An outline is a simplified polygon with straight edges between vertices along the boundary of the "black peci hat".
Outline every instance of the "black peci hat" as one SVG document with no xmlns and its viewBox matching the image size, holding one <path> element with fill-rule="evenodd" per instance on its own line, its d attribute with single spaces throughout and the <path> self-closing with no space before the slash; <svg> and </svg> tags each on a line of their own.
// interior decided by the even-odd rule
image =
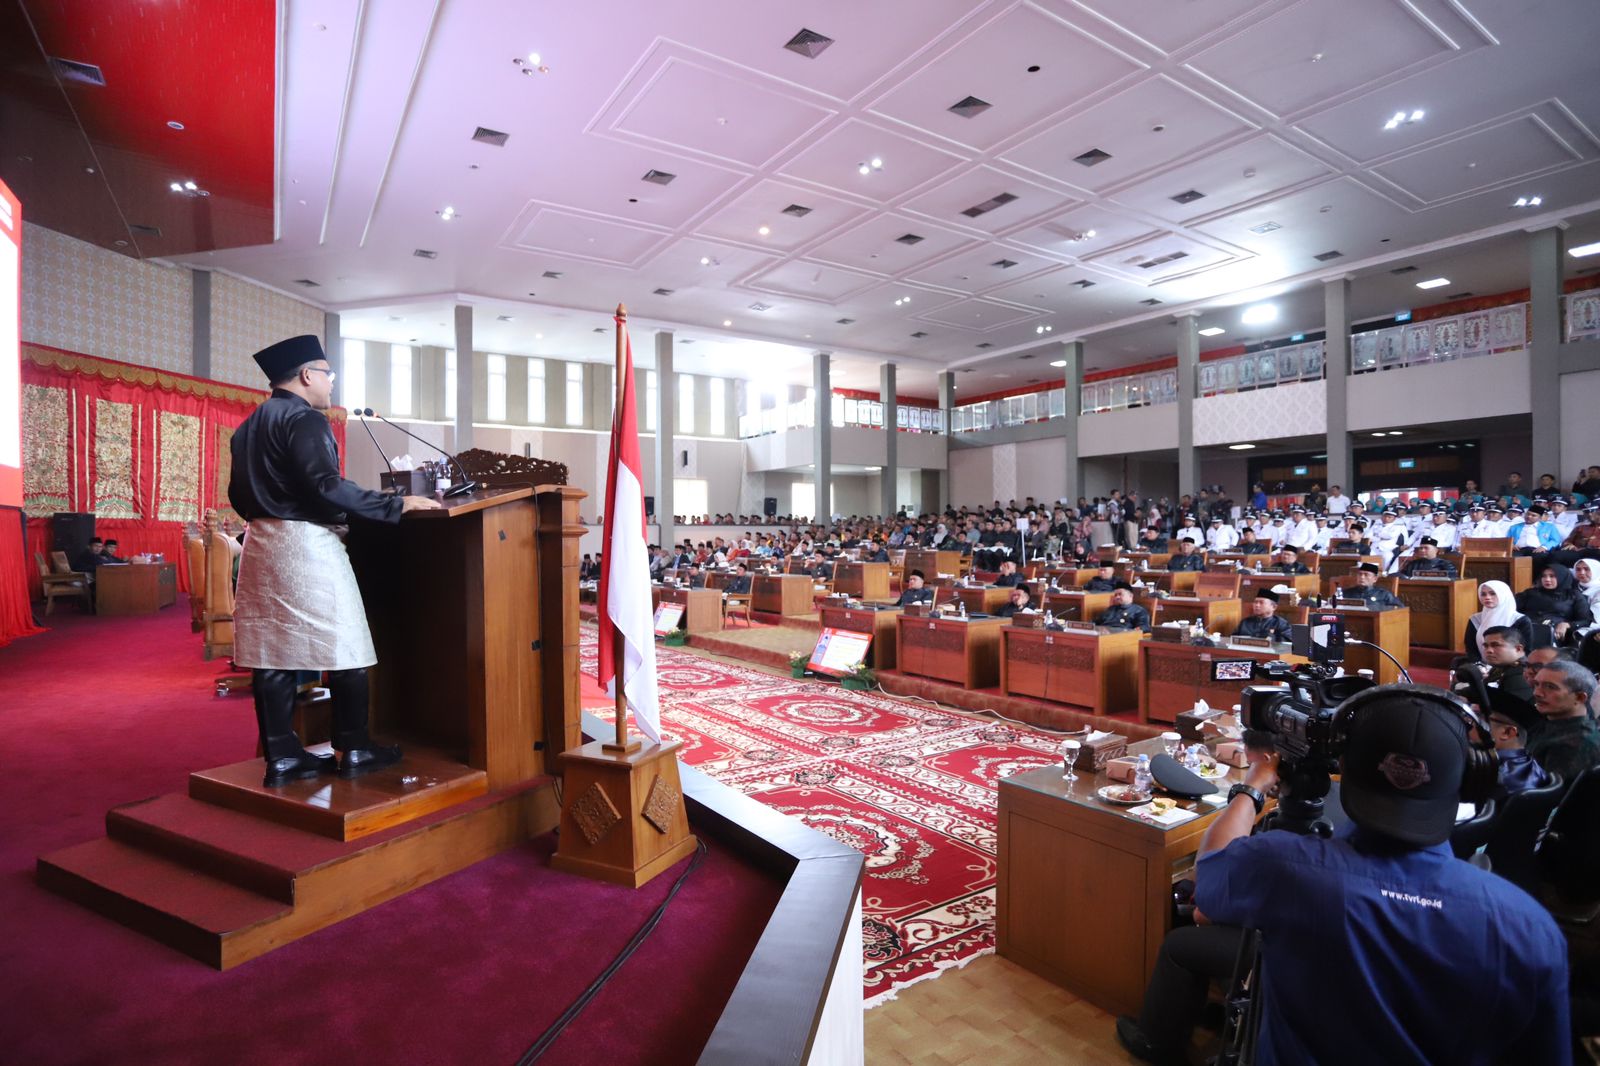
<svg viewBox="0 0 1600 1066">
<path fill-rule="evenodd" d="M 1256 590 L 1254 598 L 1270 600 L 1275 603 L 1279 602 L 1280 598 L 1279 594 L 1266 587 L 1261 587 Z"/>
<path fill-rule="evenodd" d="M 1368 562 L 1364 562 L 1357 565 L 1356 569 L 1360 571 L 1376 574 L 1381 574 L 1381 569 L 1378 564 Z"/>
<path fill-rule="evenodd" d="M 257 352 L 253 358 L 272 384 L 287 379 L 299 366 L 327 358 L 320 339 L 314 335 L 308 334 L 294 337 L 281 341 Z"/>
</svg>

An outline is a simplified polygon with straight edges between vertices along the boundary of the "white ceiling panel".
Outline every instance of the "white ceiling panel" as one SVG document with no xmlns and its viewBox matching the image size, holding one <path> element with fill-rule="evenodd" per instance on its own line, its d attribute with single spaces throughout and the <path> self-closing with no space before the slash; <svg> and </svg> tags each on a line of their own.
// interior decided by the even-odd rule
<svg viewBox="0 0 1600 1066">
<path fill-rule="evenodd" d="M 826 195 L 814 189 L 767 179 L 749 188 L 697 226 L 697 231 L 704 235 L 780 251 L 791 251 L 865 214 L 869 209 L 861 205 Z M 806 210 L 798 214 L 785 214 L 790 207 Z M 764 225 L 769 231 L 765 236 L 759 232 Z"/>
<path fill-rule="evenodd" d="M 808 250 L 807 257 L 868 271 L 899 275 L 929 261 L 978 243 L 973 237 L 905 216 L 884 214 L 853 227 Z"/>
<path fill-rule="evenodd" d="M 1058 211 L 1076 202 L 1075 198 L 988 166 L 979 166 L 966 171 L 906 202 L 905 209 L 933 219 L 990 233 L 1002 231 L 1044 214 Z M 983 206 L 1002 195 L 1015 198 L 976 216 L 969 216 L 964 212 Z"/>
<path fill-rule="evenodd" d="M 969 147 L 984 150 L 1051 115 L 1144 69 L 1144 65 L 1057 17 L 1027 2 L 1010 8 L 928 62 L 871 107 L 874 112 Z M 991 106 L 970 118 L 948 109 L 971 96 Z"/>
<path fill-rule="evenodd" d="M 1350 178 L 1342 178 L 1246 208 L 1232 215 L 1209 220 L 1194 228 L 1223 241 L 1256 250 L 1263 260 L 1273 263 L 1281 277 L 1313 269 L 1315 262 L 1310 256 L 1329 250 L 1339 250 L 1351 261 L 1385 251 L 1384 239 L 1407 233 L 1410 223 L 1407 211 Z M 1283 228 L 1266 235 L 1254 234 L 1250 228 L 1275 221 Z"/>
<path fill-rule="evenodd" d="M 743 287 L 762 292 L 796 297 L 807 300 L 832 304 L 883 283 L 882 278 L 826 264 L 797 260 L 790 260 L 757 272 L 742 282 Z"/>
<path fill-rule="evenodd" d="M 970 299 L 915 315 L 918 320 L 965 329 L 976 332 L 988 332 L 1039 317 L 1037 312 L 983 299 Z"/>
<path fill-rule="evenodd" d="M 1331 168 L 1273 135 L 1262 135 L 1224 150 L 1211 153 L 1178 170 L 1118 190 L 1112 198 L 1115 203 L 1177 223 L 1229 211 L 1240 204 L 1263 199 L 1294 186 L 1332 174 Z M 1192 191 L 1200 192 L 1203 197 L 1183 204 L 1171 197 Z"/>
<path fill-rule="evenodd" d="M 1160 233 L 1126 246 L 1088 257 L 1084 261 L 1095 268 L 1137 283 L 1152 285 L 1165 279 L 1222 264 L 1240 257 L 1240 252 L 1204 242 L 1183 233 Z"/>
<path fill-rule="evenodd" d="M 900 196 L 927 183 L 959 163 L 962 157 L 857 119 L 852 119 L 823 133 L 781 168 L 784 175 L 880 203 Z M 881 159 L 884 167 L 864 175 L 858 171 L 861 164 Z"/>
<path fill-rule="evenodd" d="M 1425 203 L 1434 203 L 1578 164 L 1600 155 L 1594 142 L 1570 122 L 1564 122 L 1558 132 L 1543 115 L 1526 114 L 1418 150 L 1373 168 L 1376 174 Z"/>
<path fill-rule="evenodd" d="M 1218 31 L 1234 19 L 1267 5 L 1264 0 L 1209 0 L 1205 3 L 1174 3 L 1169 0 L 1070 0 L 1071 4 L 1095 13 L 1107 23 L 1158 50 L 1170 53 L 1186 48 Z"/>
<path fill-rule="evenodd" d="M 1188 162 L 1203 147 L 1254 128 L 1244 121 L 1164 76 L 1141 82 L 1120 94 L 1052 126 L 1018 146 L 1002 153 L 1003 160 L 1077 187 L 1099 191 L 1155 167 Z M 1089 166 L 1073 162 L 1077 156 L 1097 149 L 1109 153 L 1110 158 Z"/>
<path fill-rule="evenodd" d="M 1055 262 L 1042 256 L 992 245 L 983 245 L 955 255 L 906 275 L 910 280 L 947 289 L 975 293 L 1031 275 L 1055 266 Z"/>
<path fill-rule="evenodd" d="M 1060 258 L 1079 259 L 1105 250 L 1149 233 L 1153 227 L 1148 221 L 1131 217 L 1107 206 L 1090 205 L 1072 209 L 1046 221 L 1011 233 L 1007 238 L 1007 243 L 1028 247 Z"/>
<path fill-rule="evenodd" d="M 507 246 L 518 250 L 550 253 L 617 266 L 636 265 L 671 237 L 668 232 L 601 218 L 591 214 L 583 214 L 552 205 L 532 202 L 513 230 Z"/>
</svg>

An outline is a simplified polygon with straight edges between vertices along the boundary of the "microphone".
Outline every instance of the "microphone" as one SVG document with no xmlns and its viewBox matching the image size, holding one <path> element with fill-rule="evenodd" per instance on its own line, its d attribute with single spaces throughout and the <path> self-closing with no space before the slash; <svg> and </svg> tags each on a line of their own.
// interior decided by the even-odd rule
<svg viewBox="0 0 1600 1066">
<path fill-rule="evenodd" d="M 392 422 L 369 407 L 362 411 L 362 415 L 377 418 L 411 438 L 425 444 L 442 455 L 454 465 L 461 475 L 461 481 L 444 492 L 446 499 L 471 493 L 479 488 L 478 483 L 470 479 L 456 457 L 429 441 Z"/>
<path fill-rule="evenodd" d="M 364 427 L 376 449 L 384 460 L 391 476 L 391 492 L 399 492 L 399 486 L 394 483 L 393 478 L 395 473 L 391 463 L 387 456 L 385 451 L 377 442 L 369 423 L 365 420 L 362 409 L 356 409 L 354 413 L 361 418 L 361 423 Z"/>
</svg>

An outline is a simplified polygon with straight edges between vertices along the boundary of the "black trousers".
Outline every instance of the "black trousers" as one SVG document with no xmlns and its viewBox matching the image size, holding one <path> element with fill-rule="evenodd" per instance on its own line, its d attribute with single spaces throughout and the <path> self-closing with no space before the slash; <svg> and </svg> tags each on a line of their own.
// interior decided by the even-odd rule
<svg viewBox="0 0 1600 1066">
<path fill-rule="evenodd" d="M 1246 931 L 1237 927 L 1214 925 L 1198 925 L 1174 928 L 1164 940 L 1158 960 L 1145 994 L 1139 1021 L 1140 1027 L 1153 1046 L 1164 1051 L 1180 1051 L 1187 1047 L 1205 1006 L 1209 982 L 1214 979 L 1226 982 L 1232 975 Z"/>
<path fill-rule="evenodd" d="M 294 703 L 300 671 L 253 669 L 252 688 L 260 738 L 267 761 L 297 756 L 304 751 L 299 737 L 293 732 L 292 721 Z M 326 681 L 332 700 L 332 746 L 339 751 L 361 750 L 372 746 L 367 727 L 369 696 L 366 668 L 327 672 Z"/>
</svg>

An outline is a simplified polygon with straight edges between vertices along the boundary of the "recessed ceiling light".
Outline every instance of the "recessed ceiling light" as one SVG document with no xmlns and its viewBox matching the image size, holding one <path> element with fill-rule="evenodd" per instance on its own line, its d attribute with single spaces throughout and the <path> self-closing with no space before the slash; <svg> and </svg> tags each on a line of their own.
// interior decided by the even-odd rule
<svg viewBox="0 0 1600 1066">
<path fill-rule="evenodd" d="M 763 225 L 758 228 L 758 235 L 764 237 L 770 235 L 770 227 L 766 225 Z"/>
<path fill-rule="evenodd" d="M 1388 435 L 1392 437 L 1397 437 L 1403 435 L 1403 431 L 1389 431 Z"/>
<path fill-rule="evenodd" d="M 1542 197 L 1538 196 L 1521 196 L 1511 205 L 1515 208 L 1524 208 L 1537 207 L 1542 205 Z"/>
<path fill-rule="evenodd" d="M 1576 247 L 1569 249 L 1568 254 L 1574 257 L 1585 257 L 1600 253 L 1600 243 L 1593 243 Z"/>
<path fill-rule="evenodd" d="M 1264 324 L 1275 321 L 1278 316 L 1278 310 L 1274 304 L 1259 304 L 1246 308 L 1241 315 L 1241 323 L 1248 325 Z"/>
<path fill-rule="evenodd" d="M 724 319 L 722 323 L 723 327 L 727 328 L 732 326 L 732 321 Z"/>
<path fill-rule="evenodd" d="M 881 170 L 884 166 L 883 161 L 880 157 L 874 157 L 869 161 L 865 161 L 858 164 L 858 172 L 863 175 L 868 175 L 875 171 Z"/>
<path fill-rule="evenodd" d="M 1064 368 L 1068 365 L 1066 360 L 1055 360 L 1049 364 L 1051 367 L 1059 369 Z"/>
<path fill-rule="evenodd" d="M 1402 110 L 1395 113 L 1384 125 L 1383 130 L 1391 131 L 1401 126 L 1417 123 L 1425 117 L 1425 112 L 1421 109 L 1414 109 L 1409 112 Z"/>
<path fill-rule="evenodd" d="M 1244 443 L 1242 444 L 1237 444 L 1229 445 L 1227 449 L 1237 451 L 1252 450 L 1256 448 L 1256 445 L 1251 443 Z"/>
<path fill-rule="evenodd" d="M 1381 438 L 1387 436 L 1387 433 L 1383 431 L 1379 431 L 1373 432 L 1370 435 L 1377 438 Z"/>
<path fill-rule="evenodd" d="M 1044 334 L 1053 332 L 1053 325 L 1043 324 L 1036 326 L 1036 334 Z"/>
<path fill-rule="evenodd" d="M 456 216 L 456 212 L 453 206 L 447 205 L 437 213 L 442 221 L 447 222 L 452 221 Z"/>
<path fill-rule="evenodd" d="M 1111 158 L 1110 154 L 1100 149 L 1094 148 L 1074 157 L 1073 161 L 1083 166 L 1090 167 L 1097 165 Z"/>
<path fill-rule="evenodd" d="M 1208 337 L 1220 335 L 1226 332 L 1225 328 L 1214 326 L 1198 330 L 1198 335 Z"/>
<path fill-rule="evenodd" d="M 1449 285 L 1450 282 L 1448 278 L 1439 277 L 1416 283 L 1416 287 L 1420 289 L 1429 290 Z"/>
<path fill-rule="evenodd" d="M 908 295 L 896 299 L 893 305 L 897 307 L 911 303 L 911 297 Z"/>
</svg>

